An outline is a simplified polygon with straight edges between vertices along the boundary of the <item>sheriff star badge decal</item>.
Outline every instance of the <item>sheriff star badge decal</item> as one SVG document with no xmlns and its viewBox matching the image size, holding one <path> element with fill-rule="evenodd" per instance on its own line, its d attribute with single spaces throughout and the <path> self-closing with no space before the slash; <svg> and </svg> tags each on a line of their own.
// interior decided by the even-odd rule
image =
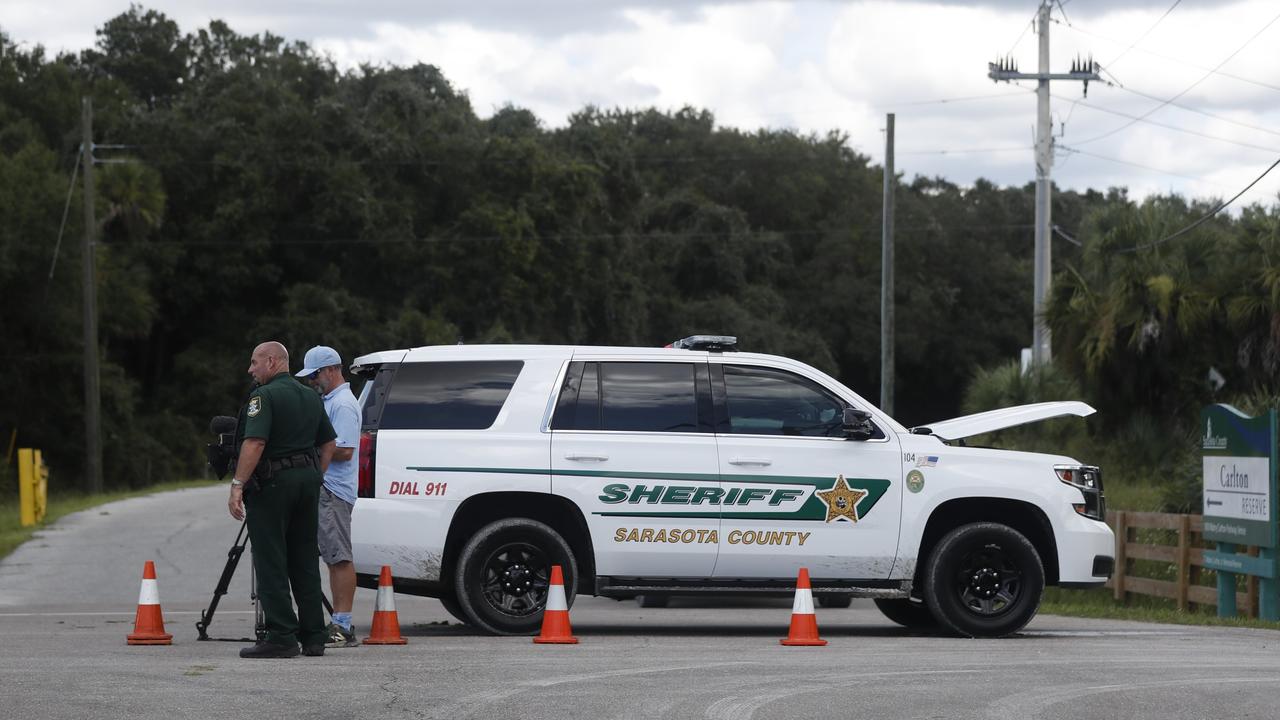
<svg viewBox="0 0 1280 720">
<path fill-rule="evenodd" d="M 830 489 L 816 493 L 827 506 L 827 515 L 825 521 L 829 523 L 836 519 L 843 518 L 853 523 L 858 522 L 857 506 L 858 502 L 868 495 L 867 491 L 850 487 L 841 473 Z"/>
</svg>

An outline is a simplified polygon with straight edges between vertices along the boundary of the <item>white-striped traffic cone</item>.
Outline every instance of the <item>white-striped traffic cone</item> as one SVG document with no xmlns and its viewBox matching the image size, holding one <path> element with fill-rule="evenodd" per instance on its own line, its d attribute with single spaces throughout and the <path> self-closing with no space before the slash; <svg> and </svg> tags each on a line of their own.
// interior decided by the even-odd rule
<svg viewBox="0 0 1280 720">
<path fill-rule="evenodd" d="M 819 637 L 810 580 L 807 568 L 800 568 L 793 606 L 793 610 L 788 637 L 779 641 L 782 645 L 791 646 L 825 646 L 828 642 Z"/>
<path fill-rule="evenodd" d="M 134 632 L 127 636 L 127 645 L 172 645 L 172 635 L 165 632 L 158 591 L 158 585 L 153 561 L 149 560 L 145 562 L 136 615 Z"/>
<path fill-rule="evenodd" d="M 535 644 L 576 644 L 580 641 L 572 634 L 561 566 L 553 565 L 551 569 L 551 576 L 540 635 L 532 639 Z"/>
<path fill-rule="evenodd" d="M 407 643 L 406 639 L 401 636 L 397 613 L 394 604 L 394 594 L 390 566 L 383 565 L 381 570 L 370 636 L 363 640 L 363 644 L 370 645 L 403 645 Z"/>
</svg>

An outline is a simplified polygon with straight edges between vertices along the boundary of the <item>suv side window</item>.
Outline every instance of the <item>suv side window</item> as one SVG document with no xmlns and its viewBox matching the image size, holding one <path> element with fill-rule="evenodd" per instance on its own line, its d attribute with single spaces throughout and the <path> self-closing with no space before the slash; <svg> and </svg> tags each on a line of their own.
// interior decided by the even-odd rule
<svg viewBox="0 0 1280 720">
<path fill-rule="evenodd" d="M 552 430 L 600 430 L 599 376 L 597 363 L 572 362 L 568 367 L 556 409 L 550 426 Z"/>
<path fill-rule="evenodd" d="M 601 429 L 616 431 L 661 432 L 699 432 L 694 364 L 687 363 L 605 362 L 600 365 Z"/>
<path fill-rule="evenodd" d="M 574 362 L 569 365 L 551 424 L 552 430 L 601 430 L 647 432 L 711 432 L 711 404 L 706 363 Z"/>
<path fill-rule="evenodd" d="M 523 365 L 522 361 L 476 361 L 472 362 L 430 362 L 404 363 L 398 368 L 384 403 L 379 425 L 383 429 L 485 429 L 492 425 L 501 409 Z"/>
<path fill-rule="evenodd" d="M 770 368 L 724 364 L 723 371 L 730 433 L 739 434 L 826 437 L 843 437 L 843 411 L 847 404 L 812 381 L 789 372 Z"/>
</svg>

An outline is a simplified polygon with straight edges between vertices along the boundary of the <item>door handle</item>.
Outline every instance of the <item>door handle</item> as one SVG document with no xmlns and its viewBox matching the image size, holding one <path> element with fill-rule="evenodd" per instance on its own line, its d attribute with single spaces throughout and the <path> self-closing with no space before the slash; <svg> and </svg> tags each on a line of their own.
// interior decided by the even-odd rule
<svg viewBox="0 0 1280 720">
<path fill-rule="evenodd" d="M 577 461 L 597 461 L 601 462 L 609 460 L 608 455 L 600 454 L 569 452 L 564 456 L 566 460 Z"/>
<path fill-rule="evenodd" d="M 766 458 L 742 457 L 731 457 L 728 464 L 742 466 L 770 466 L 772 463 L 770 459 Z"/>
</svg>

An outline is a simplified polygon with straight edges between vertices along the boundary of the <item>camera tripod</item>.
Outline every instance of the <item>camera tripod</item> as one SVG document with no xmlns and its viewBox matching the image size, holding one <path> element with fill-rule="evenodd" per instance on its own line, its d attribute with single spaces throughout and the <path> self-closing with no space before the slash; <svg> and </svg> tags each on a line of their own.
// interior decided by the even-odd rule
<svg viewBox="0 0 1280 720">
<path fill-rule="evenodd" d="M 221 598 L 228 593 L 228 589 L 240 559 L 248 544 L 247 522 L 243 522 L 227 555 L 227 561 L 214 591 L 213 597 L 207 609 L 201 611 L 201 619 L 195 624 L 198 631 L 198 640 L 221 640 L 239 642 L 262 642 L 266 636 L 265 618 L 256 589 L 256 573 L 250 564 L 250 598 L 254 605 L 255 622 L 254 627 L 255 638 L 213 638 L 208 635 L 207 630 L 212 621 Z M 321 599 L 326 612 L 332 615 L 333 609 L 327 597 L 321 592 Z"/>
</svg>

